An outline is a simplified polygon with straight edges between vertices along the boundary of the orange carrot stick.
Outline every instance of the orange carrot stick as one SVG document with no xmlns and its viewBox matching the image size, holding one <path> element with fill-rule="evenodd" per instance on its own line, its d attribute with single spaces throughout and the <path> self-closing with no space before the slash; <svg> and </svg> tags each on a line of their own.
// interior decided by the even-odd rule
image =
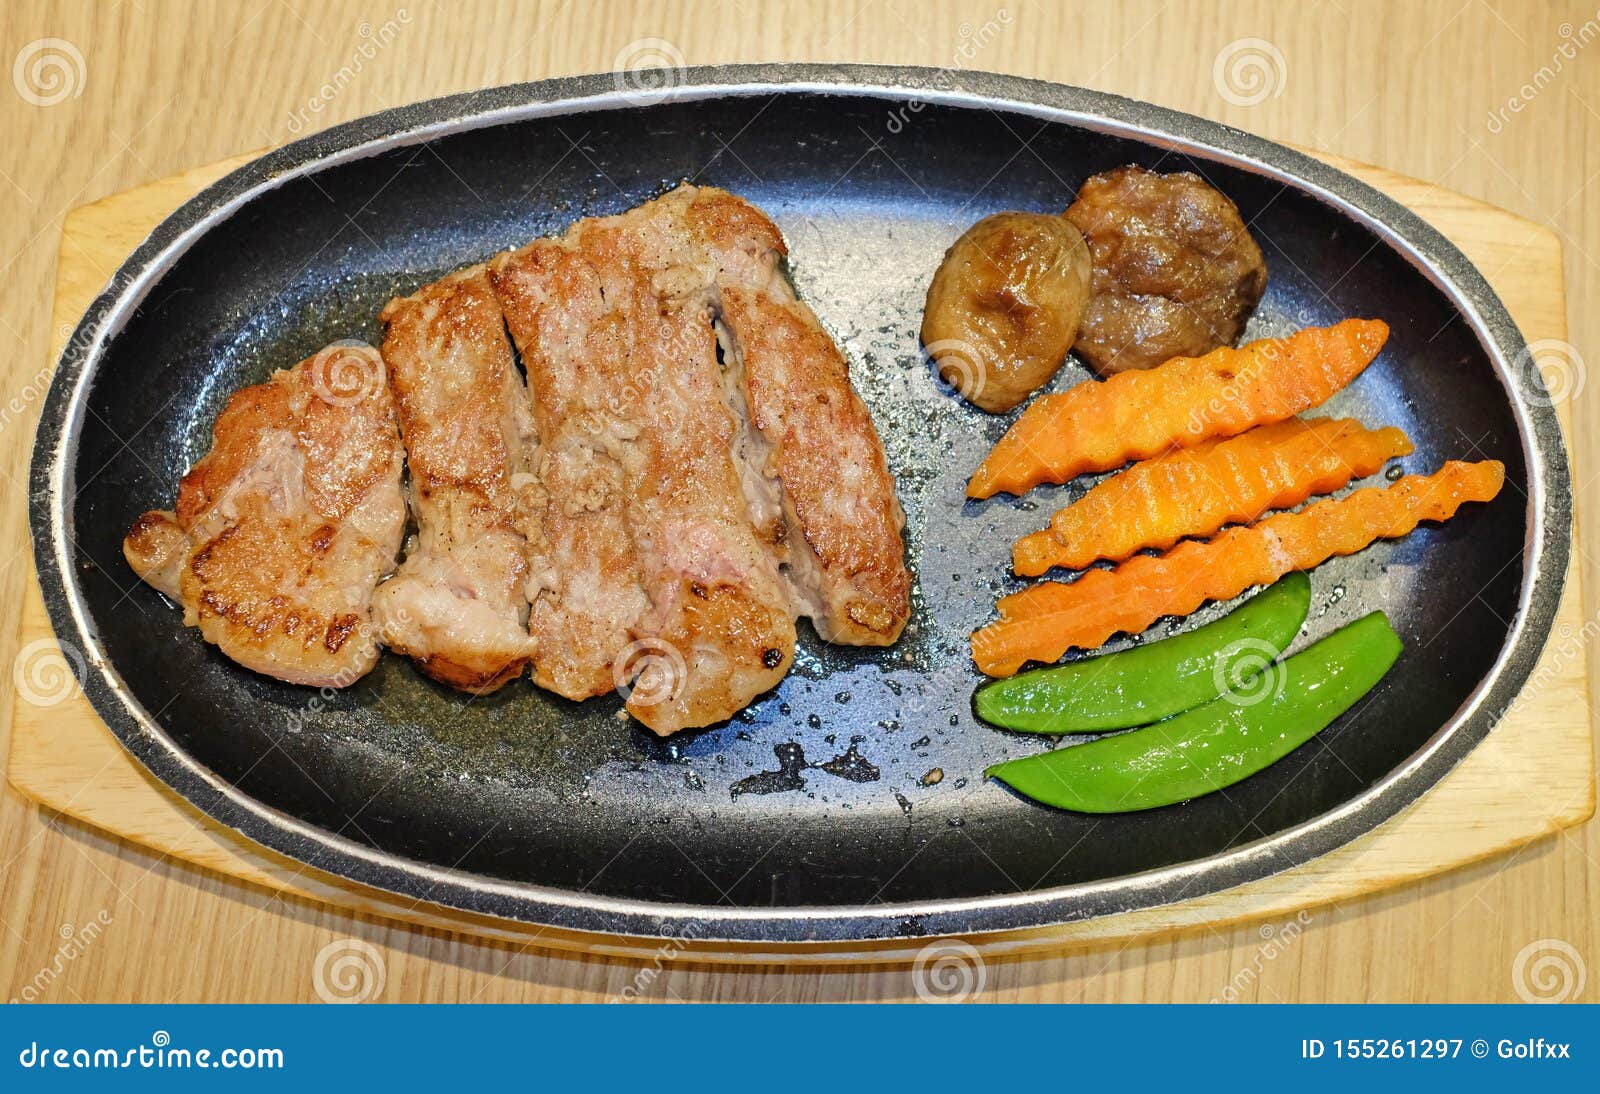
<svg viewBox="0 0 1600 1094">
<path fill-rule="evenodd" d="M 1424 520 L 1448 520 L 1465 501 L 1491 501 L 1504 484 L 1504 467 L 1497 460 L 1472 463 L 1449 461 L 1433 476 L 1409 476 L 1388 487 L 1365 488 L 1340 499 L 1324 500 L 1298 512 L 1277 514 L 1255 525 L 1231 528 L 1209 541 L 1186 541 L 1162 556 L 1137 556 L 1111 570 L 1092 570 L 1070 584 L 1046 581 L 998 601 L 1000 619 L 974 632 L 971 643 L 974 662 L 988 676 L 1011 676 L 1028 661 L 1055 662 L 1070 648 L 1096 648 L 1118 632 L 1139 633 L 1165 615 L 1188 615 L 1208 600 L 1228 599 L 1255 585 L 1269 583 L 1294 570 L 1311 569 L 1333 556 L 1353 554 L 1377 539 L 1403 537 Z"/>
<path fill-rule="evenodd" d="M 1015 573 L 1036 577 L 1054 566 L 1081 570 L 1100 558 L 1119 561 L 1148 548 L 1165 550 L 1184 537 L 1209 536 L 1226 524 L 1252 522 L 1267 510 L 1294 507 L 1315 494 L 1328 493 L 1379 470 L 1388 459 L 1414 451 L 1404 432 L 1390 427 L 1370 432 L 1354 419 L 1291 419 L 1145 460 L 1094 486 L 1085 495 L 1053 516 L 1049 528 L 1018 539 L 1013 551 Z"/>
<path fill-rule="evenodd" d="M 1223 347 L 1197 358 L 1174 358 L 1153 369 L 1122 372 L 1102 382 L 1086 381 L 1063 393 L 1044 396 L 1032 402 L 974 473 L 966 492 L 975 499 L 1003 492 L 1018 494 L 1044 482 L 1061 483 L 1085 472 L 1111 470 L 1133 459 L 1149 458 L 1174 446 L 1190 447 L 1210 438 L 1232 436 L 1255 426 L 1280 421 L 1322 403 L 1356 377 L 1379 352 L 1387 338 L 1388 326 L 1380 320 L 1348 319 L 1328 328 L 1308 328 L 1288 337 L 1258 340 L 1239 348 Z"/>
</svg>

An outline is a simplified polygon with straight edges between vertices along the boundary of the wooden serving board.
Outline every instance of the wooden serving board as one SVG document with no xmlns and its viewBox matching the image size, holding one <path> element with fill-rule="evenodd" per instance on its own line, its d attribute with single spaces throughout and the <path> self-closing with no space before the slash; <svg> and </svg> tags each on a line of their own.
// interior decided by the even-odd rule
<svg viewBox="0 0 1600 1094">
<path fill-rule="evenodd" d="M 1488 857 L 1587 820 L 1595 809 L 1595 766 L 1578 568 L 1573 564 L 1553 635 L 1533 679 L 1539 680 L 1490 737 L 1429 794 L 1384 827 L 1302 867 L 1221 893 L 1162 907 L 1049 928 L 970 938 L 986 955 L 1115 942 L 1161 933 L 1268 917 L 1346 900 Z M 658 953 L 660 942 L 551 930 L 459 912 L 357 885 L 295 863 L 216 825 L 151 777 L 115 740 L 81 694 L 43 708 L 16 697 L 8 774 L 14 787 L 37 802 L 165 854 L 271 889 L 421 925 L 524 943 L 635 957 Z M 1422 181 L 1318 153 L 1409 206 L 1456 242 L 1492 282 L 1529 340 L 1566 338 L 1561 247 L 1553 232 L 1515 215 Z M 245 156 L 170 177 L 74 210 L 65 219 L 55 297 L 53 358 L 92 298 L 153 226 L 202 187 L 252 158 Z M 844 963 L 909 960 L 923 943 L 912 940 L 872 944 L 797 946 L 673 943 L 702 961 Z M 20 645 L 54 639 L 35 581 L 21 613 Z"/>
</svg>

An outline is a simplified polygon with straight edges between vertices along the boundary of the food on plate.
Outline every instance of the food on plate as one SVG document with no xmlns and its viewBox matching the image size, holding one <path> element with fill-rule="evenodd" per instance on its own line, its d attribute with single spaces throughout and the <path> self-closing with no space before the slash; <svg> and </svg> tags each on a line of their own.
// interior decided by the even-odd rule
<svg viewBox="0 0 1600 1094">
<path fill-rule="evenodd" d="M 208 637 L 243 664 L 298 683 L 348 683 L 374 663 L 380 640 L 413 657 L 430 677 L 477 694 L 505 685 L 533 659 L 535 683 L 575 700 L 620 689 L 633 716 L 661 735 L 725 720 L 781 680 L 794 659 L 797 617 L 806 614 L 826 641 L 884 646 L 896 642 L 911 613 L 901 510 L 880 439 L 850 380 L 847 359 L 785 279 L 783 236 L 758 208 L 725 191 L 686 185 L 618 216 L 580 220 L 569 231 L 448 276 L 386 307 L 385 361 L 372 349 L 345 351 L 370 366 L 360 400 L 335 391 L 322 407 L 305 402 L 315 360 L 240 394 L 217 424 L 217 448 L 185 478 L 177 514 L 146 514 L 130 534 L 125 553 L 143 576 L 182 600 Z M 417 534 L 391 581 L 406 517 L 400 442 L 405 442 Z M 508 329 L 522 355 L 526 386 L 506 338 Z M 326 654 L 303 651 L 327 634 Z"/>
<path fill-rule="evenodd" d="M 562 645 L 567 631 L 585 636 L 557 654 L 552 666 L 570 662 L 571 673 L 551 678 L 572 699 L 624 686 L 630 713 L 660 733 L 723 720 L 782 679 L 793 657 L 796 630 L 777 562 L 750 521 L 734 449 L 736 424 L 717 359 L 715 336 L 702 298 L 665 302 L 651 287 L 661 267 L 645 262 L 654 211 L 649 205 L 623 217 L 584 222 L 558 240 L 543 240 L 494 261 L 494 280 L 530 378 L 544 451 L 541 469 L 546 504 L 534 522 L 537 590 L 533 615 L 542 645 Z"/>
<path fill-rule="evenodd" d="M 597 273 L 580 252 L 550 240 L 541 240 L 490 262 L 491 281 L 523 360 L 539 444 L 534 481 L 526 487 L 522 516 L 530 567 L 526 592 L 531 603 L 530 630 L 538 645 L 533 682 L 569 699 L 582 700 L 616 688 L 612 660 L 629 645 L 651 605 L 641 580 L 636 546 L 626 520 L 627 486 L 619 456 L 640 430 L 632 420 L 647 395 L 617 378 L 628 370 L 632 345 L 625 315 L 607 311 Z"/>
<path fill-rule="evenodd" d="M 1312 738 L 1372 690 L 1397 660 L 1403 645 L 1382 612 L 1373 612 L 1329 635 L 1307 649 L 1265 669 L 1247 694 L 1224 694 L 1210 702 L 1145 728 L 995 765 L 985 773 L 1040 803 L 1086 813 L 1132 812 L 1179 803 L 1228 787 L 1280 760 Z"/>
<path fill-rule="evenodd" d="M 492 692 L 520 674 L 536 648 L 527 630 L 528 602 L 524 589 L 528 571 L 523 533 L 517 527 L 517 492 L 532 470 L 537 441 L 524 387 L 505 337 L 500 308 L 482 266 L 459 272 L 389 304 L 380 317 L 388 325 L 381 352 L 389 367 L 409 473 L 411 509 L 418 526 L 397 572 L 377 590 L 372 609 L 385 645 L 414 659 L 422 672 L 439 681 L 476 694 Z"/>
<path fill-rule="evenodd" d="M 753 522 L 778 559 L 798 609 L 827 641 L 852 645 L 889 645 L 897 640 L 910 615 L 910 576 L 904 562 L 903 517 L 883 448 L 867 408 L 851 386 L 848 361 L 809 308 L 796 297 L 781 269 L 787 250 L 780 231 L 757 207 L 725 191 L 685 185 L 629 215 L 649 218 L 650 230 L 643 233 L 665 268 L 659 279 L 669 296 L 707 302 L 723 353 L 724 378 L 738 421 L 735 450 Z"/>
<path fill-rule="evenodd" d="M 1076 338 L 1091 286 L 1090 253 L 1077 227 L 1061 216 L 1020 212 L 1003 212 L 986 217 L 967 230 L 947 251 L 928 290 L 921 333 L 922 342 L 944 378 L 968 400 L 991 414 L 1010 410 L 1056 374 Z"/>
<path fill-rule="evenodd" d="M 1152 367 L 1177 356 L 1194 357 L 1236 342 L 1265 289 L 1268 272 L 1262 255 L 1232 201 L 1189 171 L 1163 175 L 1130 164 L 1087 179 L 1065 215 L 1086 237 L 1093 264 L 1093 290 L 1074 349 L 1103 375 Z"/>
<path fill-rule="evenodd" d="M 901 536 L 904 519 L 871 416 L 850 385 L 847 360 L 784 278 L 782 235 L 758 208 L 722 190 L 686 186 L 619 216 L 582 221 L 558 240 L 543 240 L 490 262 L 491 278 L 526 365 L 543 452 L 541 476 L 548 499 L 527 535 L 535 559 L 533 625 L 543 651 L 535 662 L 535 680 L 575 699 L 622 684 L 629 692 L 629 711 L 659 733 L 723 720 L 782 678 L 793 658 L 795 616 L 809 615 L 822 638 L 839 643 L 885 645 L 895 642 L 909 617 L 909 579 Z"/>
<path fill-rule="evenodd" d="M 184 607 L 184 621 L 246 668 L 295 683 L 323 687 L 348 687 L 373 667 L 380 652 L 369 611 L 375 587 L 394 567 L 406 521 L 400 442 L 385 364 L 372 347 L 335 344 L 265 382 L 235 392 L 215 423 L 212 448 L 180 481 L 175 512 L 147 512 L 136 520 L 124 542 L 124 556 L 138 575 Z"/>
<path fill-rule="evenodd" d="M 1031 403 L 979 466 L 969 481 L 967 496 L 982 499 L 1004 491 L 1018 495 L 1042 483 L 1061 483 L 1087 472 L 1112 470 L 1131 460 L 1152 457 L 1174 446 L 1191 447 L 1208 439 L 1235 435 L 1256 426 L 1280 421 L 1323 403 L 1357 376 L 1379 354 L 1389 330 L 1381 320 L 1348 319 L 1328 328 L 1307 328 L 1285 338 L 1260 339 L 1237 349 L 1222 347 L 1200 357 L 1177 357 L 1155 368 L 1119 374 L 1103 382 L 1087 381 L 1062 393 L 1043 396 Z"/>
<path fill-rule="evenodd" d="M 801 610 L 826 641 L 852 645 L 884 646 L 895 643 L 909 618 L 910 577 L 903 558 L 904 517 L 870 413 L 849 384 L 847 361 L 813 316 L 779 279 L 766 291 L 726 285 L 718 328 L 735 372 L 742 372 L 750 422 L 755 428 L 746 443 L 755 471 L 756 489 L 770 493 L 775 472 L 782 513 L 789 531 L 776 544 Z"/>
<path fill-rule="evenodd" d="M 659 733 L 717 722 L 730 716 L 780 681 L 792 663 L 796 640 L 795 611 L 776 558 L 751 523 L 732 449 L 738 425 L 724 400 L 714 334 L 702 311 L 681 305 L 656 316 L 660 339 L 635 345 L 633 366 L 662 377 L 647 403 L 650 426 L 622 459 L 633 487 L 628 515 L 652 607 L 641 633 L 682 653 L 687 667 L 678 694 L 665 693 L 647 677 L 637 679 L 628 700 L 631 714 Z M 644 314 L 655 313 L 656 303 L 647 293 L 640 293 L 633 304 Z"/>
<path fill-rule="evenodd" d="M 1293 642 L 1308 614 L 1311 582 L 1305 574 L 1293 572 L 1225 616 L 1185 634 L 1118 652 L 989 682 L 978 689 L 974 697 L 975 712 L 984 721 L 1014 731 L 1049 734 L 1094 733 L 1149 724 L 1213 700 L 1223 692 L 1248 686 L 1248 680 L 1271 664 Z"/>
<path fill-rule="evenodd" d="M 1229 528 L 1210 540 L 1186 540 L 1162 556 L 1139 555 L 1109 570 L 1091 570 L 1072 583 L 1042 582 L 998 601 L 999 620 L 975 631 L 970 642 L 975 663 L 988 676 L 1011 676 L 1028 661 L 1054 662 L 1071 648 L 1094 649 L 1118 632 L 1140 633 L 1161 617 L 1187 615 L 1207 601 L 1227 599 L 1293 571 L 1311 569 L 1332 557 L 1356 553 L 1377 539 L 1403 537 L 1423 521 L 1447 521 L 1463 503 L 1492 501 L 1504 483 L 1504 466 L 1497 461 L 1467 462 L 1449 461 L 1433 476 L 1411 475 L 1389 486 L 1360 489 L 1342 498 L 1321 501 L 1297 512 L 1279 513 L 1252 525 Z"/>
<path fill-rule="evenodd" d="M 1039 576 L 1054 566 L 1082 570 L 1101 558 L 1119 562 L 1144 549 L 1165 550 L 1182 538 L 1211 535 L 1226 524 L 1252 522 L 1268 510 L 1294 507 L 1313 495 L 1329 493 L 1379 470 L 1389 458 L 1410 454 L 1413 445 L 1399 428 L 1368 430 L 1353 419 L 1291 419 L 1142 461 L 1094 486 L 1081 498 L 1054 514 L 1047 529 L 1021 537 L 1013 547 L 1014 570 L 1021 576 Z"/>
</svg>

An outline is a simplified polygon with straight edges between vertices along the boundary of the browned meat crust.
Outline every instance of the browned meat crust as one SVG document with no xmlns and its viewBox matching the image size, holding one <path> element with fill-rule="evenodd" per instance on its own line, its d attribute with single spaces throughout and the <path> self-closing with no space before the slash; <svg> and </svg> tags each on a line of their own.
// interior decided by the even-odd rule
<svg viewBox="0 0 1600 1094">
<path fill-rule="evenodd" d="M 652 609 L 634 630 L 638 649 L 676 651 L 683 663 L 680 688 L 663 688 L 658 680 L 633 681 L 628 704 L 630 713 L 660 734 L 723 720 L 778 683 L 787 672 L 795 650 L 795 629 L 788 596 L 773 558 L 752 527 L 734 455 L 735 417 L 728 407 L 711 324 L 703 306 L 660 299 L 652 287 L 654 270 L 641 264 L 640 240 L 627 223 L 612 226 L 601 222 L 578 229 L 570 237 L 605 278 L 607 297 L 635 335 L 626 378 L 640 393 L 621 412 L 638 427 L 637 437 L 620 452 L 627 483 L 627 519 Z M 632 679 L 634 664 L 618 664 L 620 678 Z"/>
<path fill-rule="evenodd" d="M 387 327 L 382 354 L 390 366 L 410 475 L 410 498 L 418 529 L 398 572 L 378 589 L 373 610 L 387 645 L 413 658 L 426 675 L 462 690 L 483 695 L 518 677 L 536 648 L 527 631 L 525 542 L 517 526 L 518 491 L 532 470 L 535 436 L 526 394 L 506 339 L 500 309 L 482 266 L 460 272 L 389 304 L 381 315 Z"/>
<path fill-rule="evenodd" d="M 185 478 L 176 514 L 148 513 L 130 530 L 125 553 L 143 577 L 181 599 L 205 634 L 241 662 L 301 683 L 340 679 L 369 669 L 377 648 L 367 609 L 370 601 L 380 637 L 442 683 L 478 693 L 504 685 L 533 658 L 535 683 L 577 700 L 619 688 L 634 716 L 660 734 L 724 721 L 781 680 L 794 659 L 796 615 L 809 614 L 825 639 L 860 644 L 893 643 L 910 613 L 901 531 L 904 521 L 872 419 L 850 385 L 847 361 L 778 270 L 785 245 L 775 226 L 755 207 L 723 191 L 686 186 L 618 217 L 581 221 L 561 239 L 541 241 L 446 278 L 386 307 L 385 364 L 369 349 L 354 359 L 376 366 L 378 385 L 369 401 L 332 400 L 333 412 L 306 403 L 312 361 L 238 395 L 218 422 L 216 448 Z M 409 457 L 416 534 L 398 574 L 372 592 L 392 566 L 403 525 L 396 415 Z M 503 329 L 508 326 L 523 357 L 525 389 Z"/>
<path fill-rule="evenodd" d="M 578 254 L 555 241 L 540 239 L 525 249 L 494 259 L 489 272 L 526 369 L 541 446 L 535 471 L 537 488 L 524 517 L 530 556 L 531 629 L 540 651 L 535 663 L 535 682 L 568 698 L 582 699 L 614 689 L 612 659 L 633 640 L 633 629 L 649 608 L 625 514 L 625 477 L 619 456 L 637 429 L 612 408 L 629 401 L 617 378 L 626 375 L 632 333 L 605 305 L 598 273 Z"/>
<path fill-rule="evenodd" d="M 799 301 L 728 286 L 722 291 L 723 315 L 742 360 L 751 419 L 767 443 L 782 490 L 783 509 L 789 529 L 786 570 L 819 634 L 828 641 L 856 645 L 889 645 L 897 640 L 909 617 L 910 576 L 903 562 L 901 532 L 905 520 L 869 412 L 850 385 L 845 357 Z"/>
<path fill-rule="evenodd" d="M 371 669 L 379 653 L 368 610 L 375 585 L 393 567 L 406 517 L 400 482 L 402 463 L 394 410 L 383 362 L 371 347 L 332 346 L 291 369 L 235 394 L 215 423 L 213 448 L 180 481 L 176 514 L 151 512 L 136 520 L 123 549 L 135 571 L 184 605 L 186 622 L 244 667 L 295 683 L 332 687 L 347 686 Z"/>
<path fill-rule="evenodd" d="M 910 578 L 902 557 L 904 517 L 872 418 L 850 383 L 847 360 L 808 307 L 796 298 L 778 264 L 787 250 L 774 224 L 754 205 L 722 190 L 681 187 L 655 204 L 678 209 L 704 256 L 729 355 L 734 358 L 749 418 L 759 438 L 765 473 L 777 479 L 787 532 L 782 558 L 801 613 L 809 616 L 825 640 L 853 645 L 889 645 L 898 639 L 910 615 Z"/>
<path fill-rule="evenodd" d="M 634 716 L 661 734 L 723 720 L 780 681 L 794 657 L 793 615 L 774 560 L 754 534 L 732 449 L 739 425 L 727 406 L 710 321 L 703 305 L 658 295 L 659 245 L 643 223 L 625 217 L 584 223 L 560 241 L 542 241 L 495 261 L 491 273 L 528 371 L 546 451 L 539 472 L 547 499 L 539 540 L 547 566 L 533 612 L 576 637 L 552 663 L 541 652 L 536 671 L 558 685 L 565 679 L 592 690 L 621 686 Z M 586 501 L 574 512 L 574 495 Z"/>
</svg>

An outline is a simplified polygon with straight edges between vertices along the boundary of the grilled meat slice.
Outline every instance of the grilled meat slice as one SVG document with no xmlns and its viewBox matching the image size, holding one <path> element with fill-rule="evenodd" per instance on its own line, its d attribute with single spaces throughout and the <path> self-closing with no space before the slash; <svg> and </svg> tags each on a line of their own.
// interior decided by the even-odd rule
<svg viewBox="0 0 1600 1094">
<path fill-rule="evenodd" d="M 787 574 L 805 613 L 826 641 L 852 645 L 890 645 L 898 639 L 909 617 L 910 578 L 903 557 L 904 516 L 871 415 L 850 384 L 847 361 L 808 308 L 788 293 L 786 285 L 753 290 L 729 284 L 721 292 L 725 345 L 738 361 L 751 423 L 765 443 L 768 461 L 782 487 L 781 502 L 789 533 L 784 556 Z"/>
<path fill-rule="evenodd" d="M 753 528 L 734 453 L 740 425 L 728 405 L 714 334 L 705 307 L 664 301 L 653 289 L 655 270 L 640 263 L 640 240 L 628 224 L 600 221 L 581 226 L 567 237 L 600 273 L 607 300 L 633 334 L 626 374 L 618 377 L 616 391 L 633 394 L 617 410 L 637 427 L 636 437 L 618 453 L 626 477 L 626 515 L 650 609 L 635 628 L 634 658 L 623 658 L 613 671 L 619 679 L 632 681 L 627 710 L 660 735 L 725 720 L 783 679 L 794 657 L 795 631 L 790 601 L 776 562 Z"/>
<path fill-rule="evenodd" d="M 686 186 L 617 217 L 582 220 L 568 232 L 450 276 L 386 307 L 384 354 L 337 347 L 236 397 L 217 424 L 215 449 L 183 480 L 177 513 L 147 512 L 129 533 L 124 552 L 143 578 L 184 602 L 188 619 L 241 663 L 302 683 L 347 683 L 372 666 L 380 640 L 409 655 L 433 678 L 477 694 L 503 686 L 533 660 L 535 683 L 575 700 L 621 689 L 631 714 L 661 735 L 725 720 L 780 681 L 794 659 L 796 615 L 809 614 L 825 639 L 856 644 L 891 644 L 909 615 L 909 579 L 902 560 L 903 517 L 871 418 L 851 387 L 846 360 L 782 275 L 783 238 L 759 209 L 722 191 Z M 405 520 L 399 439 L 408 449 L 417 534 L 389 582 Z M 349 392 L 353 364 L 376 377 L 370 391 Z M 520 379 L 504 327 L 522 351 L 528 387 Z"/>
<path fill-rule="evenodd" d="M 150 512 L 138 518 L 124 543 L 124 555 L 137 574 L 183 605 L 186 621 L 241 666 L 297 684 L 346 687 L 371 669 L 380 652 L 368 614 L 374 587 L 394 566 L 405 524 L 401 450 L 384 362 L 371 347 L 334 345 L 266 382 L 236 392 L 214 425 L 212 449 L 180 481 L 176 513 Z"/>
<path fill-rule="evenodd" d="M 527 591 L 531 606 L 530 629 L 539 646 L 534 682 L 568 698 L 581 700 L 616 688 L 612 660 L 634 639 L 634 628 L 649 608 L 625 514 L 625 476 L 620 457 L 639 429 L 622 410 L 631 403 L 624 381 L 633 333 L 604 300 L 598 273 L 581 255 L 557 241 L 539 240 L 521 250 L 496 258 L 489 273 L 524 362 L 541 447 L 524 524 L 531 568 Z"/>
<path fill-rule="evenodd" d="M 181 604 L 183 598 L 181 581 L 193 545 L 172 511 L 158 510 L 146 512 L 136 519 L 124 541 L 123 548 L 124 556 L 139 577 L 173 601 Z"/>
<path fill-rule="evenodd" d="M 723 190 L 684 184 L 660 198 L 613 217 L 580 222 L 567 236 L 574 240 L 596 232 L 621 231 L 631 240 L 633 260 L 650 273 L 653 290 L 666 301 L 702 309 L 718 321 L 732 401 L 746 427 L 736 446 L 750 517 L 783 566 L 799 614 L 808 615 L 824 639 L 844 644 L 887 645 L 897 640 L 909 616 L 910 578 L 903 561 L 903 514 L 871 416 L 849 383 L 848 362 L 808 307 L 796 298 L 780 268 L 787 248 L 777 227 L 755 206 Z"/>
<path fill-rule="evenodd" d="M 661 734 L 724 720 L 781 680 L 793 658 L 795 638 L 791 602 L 773 557 L 754 529 L 734 450 L 744 428 L 729 406 L 704 295 L 690 292 L 671 300 L 659 291 L 664 252 L 651 220 L 630 215 L 580 223 L 560 241 L 543 240 L 492 263 L 492 277 L 526 365 L 541 432 L 547 439 L 539 476 L 549 500 L 542 532 L 551 566 L 534 607 L 536 621 L 543 605 L 582 641 L 569 643 L 563 658 L 578 661 L 593 693 L 609 685 L 625 690 L 630 714 Z M 559 684 L 558 667 L 542 648 L 536 672 Z"/>
<path fill-rule="evenodd" d="M 525 540 L 517 522 L 518 492 L 531 477 L 536 440 L 526 392 L 507 341 L 499 306 L 482 265 L 459 272 L 389 304 L 380 316 L 387 325 L 382 355 L 390 368 L 410 477 L 410 499 L 418 530 L 396 575 L 377 589 L 373 609 L 384 643 L 414 659 L 423 672 L 434 679 L 475 695 L 491 692 L 520 675 L 536 646 L 527 629 Z"/>
<path fill-rule="evenodd" d="M 903 559 L 904 516 L 871 415 L 851 386 L 847 360 L 809 308 L 796 298 L 779 266 L 787 248 L 777 228 L 758 208 L 724 190 L 684 186 L 623 216 L 652 221 L 647 237 L 658 242 L 655 260 L 665 272 L 658 280 L 664 291 L 703 296 L 718 317 L 724 348 L 754 435 L 746 454 L 757 463 L 748 491 L 759 499 L 762 478 L 775 479 L 788 532 L 780 554 L 800 607 L 827 641 L 857 645 L 888 645 L 897 640 L 909 616 L 910 578 Z"/>
</svg>

